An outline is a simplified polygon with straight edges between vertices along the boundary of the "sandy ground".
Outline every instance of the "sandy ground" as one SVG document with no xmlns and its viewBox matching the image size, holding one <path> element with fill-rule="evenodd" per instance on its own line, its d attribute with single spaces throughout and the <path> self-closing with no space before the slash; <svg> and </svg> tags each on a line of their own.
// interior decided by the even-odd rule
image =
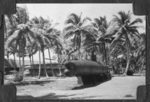
<svg viewBox="0 0 150 102">
<path fill-rule="evenodd" d="M 99 85 L 83 87 L 82 86 L 81 84 L 78 84 L 77 79 L 76 77 L 67 77 L 63 78 L 59 77 L 59 78 L 54 77 L 37 79 L 35 78 L 30 77 L 26 77 L 24 83 L 17 85 L 17 99 L 30 99 L 34 98 L 47 99 L 136 99 L 136 91 L 138 86 L 141 85 L 145 85 L 145 76 L 140 76 L 134 75 L 136 76 L 118 76 L 112 77 L 112 79 L 108 81 L 99 84 Z"/>
</svg>

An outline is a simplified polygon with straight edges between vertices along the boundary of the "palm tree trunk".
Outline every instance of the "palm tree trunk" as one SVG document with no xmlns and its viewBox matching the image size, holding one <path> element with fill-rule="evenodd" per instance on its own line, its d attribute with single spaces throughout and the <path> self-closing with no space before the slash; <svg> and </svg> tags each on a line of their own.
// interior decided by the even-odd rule
<svg viewBox="0 0 150 102">
<path fill-rule="evenodd" d="M 21 72 L 21 61 L 20 54 L 21 50 L 20 49 L 20 44 L 19 47 L 19 53 L 18 51 L 19 57 L 19 72 Z"/>
<path fill-rule="evenodd" d="M 23 38 L 22 49 L 23 47 L 22 52 L 22 70 L 21 74 L 23 77 L 24 71 L 24 64 L 25 66 L 24 62 L 25 63 L 24 59 L 25 51 L 25 40 L 23 35 Z"/>
<path fill-rule="evenodd" d="M 104 42 L 104 46 L 105 56 L 105 63 L 107 67 L 107 52 L 105 43 Z"/>
<path fill-rule="evenodd" d="M 23 53 L 22 64 L 22 76 L 24 72 L 24 61 L 25 63 L 24 58 L 24 51 L 23 49 Z"/>
<path fill-rule="evenodd" d="M 59 53 L 57 53 L 58 61 L 59 64 L 60 62 L 59 59 L 60 61 L 59 54 Z"/>
<path fill-rule="evenodd" d="M 128 42 L 126 42 L 126 46 L 127 52 L 126 57 L 127 55 L 127 63 L 125 71 L 123 74 L 125 75 L 126 74 L 127 76 L 127 72 L 129 68 L 130 60 L 130 50 Z"/>
<path fill-rule="evenodd" d="M 45 62 L 45 55 L 44 50 L 42 50 L 43 60 L 43 66 L 45 71 L 46 77 L 49 77 L 46 69 Z"/>
<path fill-rule="evenodd" d="M 9 62 L 9 53 L 7 51 L 7 58 Z"/>
<path fill-rule="evenodd" d="M 50 49 L 48 48 L 49 57 L 50 61 L 50 67 L 52 72 L 52 76 L 55 76 L 54 73 L 52 65 L 51 58 Z"/>
<path fill-rule="evenodd" d="M 79 47 L 78 51 L 79 59 L 81 59 L 81 52 Z"/>
<path fill-rule="evenodd" d="M 33 71 L 33 75 L 35 75 L 34 66 L 34 59 L 32 54 L 31 58 L 32 56 L 32 65 Z"/>
<path fill-rule="evenodd" d="M 29 56 L 30 63 L 30 67 L 32 70 L 33 71 L 32 63 L 30 54 Z M 33 72 L 32 75 L 33 77 Z"/>
<path fill-rule="evenodd" d="M 41 75 L 41 60 L 40 49 L 39 52 L 39 68 L 38 79 L 40 79 Z"/>
<path fill-rule="evenodd" d="M 57 55 L 58 56 L 58 60 L 59 68 L 59 74 L 62 75 L 61 69 L 60 58 L 59 51 Z"/>
<path fill-rule="evenodd" d="M 21 67 L 21 62 L 20 53 L 19 51 L 19 71 Z"/>
</svg>

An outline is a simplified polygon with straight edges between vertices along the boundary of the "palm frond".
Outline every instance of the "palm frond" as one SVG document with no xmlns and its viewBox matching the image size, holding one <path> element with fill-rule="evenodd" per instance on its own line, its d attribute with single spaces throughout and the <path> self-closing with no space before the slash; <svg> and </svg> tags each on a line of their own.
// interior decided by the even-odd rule
<svg viewBox="0 0 150 102">
<path fill-rule="evenodd" d="M 115 35 L 113 34 L 117 34 L 115 33 L 121 28 L 119 27 L 117 22 L 111 22 L 106 31 L 105 36 L 104 34 L 105 37 Z"/>
<path fill-rule="evenodd" d="M 72 24 L 70 24 L 64 28 L 64 31 L 69 31 L 67 30 L 73 31 L 77 28 Z"/>
<path fill-rule="evenodd" d="M 10 36 L 9 37 L 6 41 L 5 43 L 5 47 L 6 49 L 10 47 L 8 46 L 17 39 L 20 32 L 20 30 L 17 30 Z"/>
<path fill-rule="evenodd" d="M 127 14 L 123 11 L 122 11 L 118 12 L 118 13 L 121 19 L 123 25 L 125 23 L 127 19 L 128 20 L 130 21 L 130 10 Z"/>
<path fill-rule="evenodd" d="M 114 17 L 112 21 L 113 22 L 117 23 L 118 25 L 122 25 L 123 24 L 122 20 L 118 17 L 119 16 L 113 15 Z"/>
<path fill-rule="evenodd" d="M 138 30 L 131 27 L 131 28 L 128 29 L 129 34 L 134 35 L 139 38 L 140 38 L 140 35 Z"/>
<path fill-rule="evenodd" d="M 77 24 L 80 22 L 81 18 L 81 17 L 74 13 L 73 13 L 71 14 L 70 14 L 69 18 L 73 19 L 76 25 Z"/>
<path fill-rule="evenodd" d="M 118 33 L 118 34 L 113 41 L 112 41 L 110 46 L 111 46 L 119 40 L 120 40 L 120 39 L 122 36 L 122 34 Z"/>
<path fill-rule="evenodd" d="M 83 19 L 82 24 L 83 24 L 88 21 L 91 21 L 91 18 L 87 17 Z"/>
<path fill-rule="evenodd" d="M 100 19 L 96 18 L 95 17 L 94 21 L 98 27 L 101 25 L 102 25 L 102 23 Z"/>
<path fill-rule="evenodd" d="M 142 23 L 143 22 L 142 19 L 138 18 L 136 19 L 132 22 L 129 24 L 131 26 L 138 23 Z"/>
<path fill-rule="evenodd" d="M 74 36 L 74 31 L 68 31 L 64 33 L 66 34 L 65 35 L 64 38 L 67 39 L 73 36 Z"/>
<path fill-rule="evenodd" d="M 75 23 L 72 19 L 68 18 L 65 22 L 65 24 L 75 24 Z"/>
<path fill-rule="evenodd" d="M 93 26 L 89 25 L 86 25 L 88 26 L 81 27 L 83 34 L 84 35 L 90 34 L 91 35 L 95 37 L 97 37 L 98 33 L 97 28 L 96 30 Z"/>
</svg>

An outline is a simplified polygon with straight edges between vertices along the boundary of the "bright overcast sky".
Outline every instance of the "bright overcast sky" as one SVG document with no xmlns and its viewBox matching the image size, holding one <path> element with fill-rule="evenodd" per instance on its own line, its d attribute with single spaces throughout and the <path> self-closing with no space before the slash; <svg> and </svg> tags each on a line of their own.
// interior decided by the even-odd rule
<svg viewBox="0 0 150 102">
<path fill-rule="evenodd" d="M 132 9 L 132 4 L 97 4 L 91 3 L 93 4 L 18 4 L 18 6 L 26 6 L 29 13 L 29 15 L 30 19 L 36 16 L 37 17 L 42 16 L 44 18 L 50 18 L 48 19 L 53 20 L 54 23 L 58 23 L 60 24 L 56 27 L 59 28 L 61 30 L 63 29 L 65 20 L 66 20 L 69 14 L 74 13 L 78 14 L 79 16 L 82 12 L 82 18 L 89 17 L 92 19 L 94 18 L 98 18 L 100 16 L 106 16 L 107 21 L 109 22 L 113 17 L 113 15 L 116 15 L 119 11 L 123 11 L 127 12 L 129 11 L 133 12 Z M 135 18 L 134 15 L 133 18 Z"/>
<path fill-rule="evenodd" d="M 129 11 L 133 12 L 132 9 L 132 4 L 93 4 L 95 3 L 87 4 L 56 4 L 52 3 L 54 4 L 19 4 L 16 6 L 24 7 L 25 5 L 27 9 L 29 14 L 30 19 L 31 19 L 36 16 L 37 17 L 50 18 L 48 19 L 53 20 L 54 23 L 58 23 L 60 24 L 56 27 L 61 30 L 62 30 L 64 26 L 64 23 L 67 18 L 69 14 L 74 13 L 78 14 L 79 16 L 82 12 L 82 18 L 86 17 L 90 17 L 91 19 L 96 18 L 98 18 L 100 16 L 106 16 L 107 21 L 109 22 L 113 17 L 113 15 L 116 15 L 119 11 L 123 11 L 127 12 Z M 38 53 L 34 55 L 35 60 L 39 60 L 38 55 Z M 46 57 L 48 56 L 47 49 L 45 52 Z M 144 32 L 144 29 L 139 30 L 142 32 Z M 133 16 L 133 19 L 137 17 Z M 139 17 L 143 19 L 145 18 L 143 17 Z M 142 24 L 145 25 L 145 23 Z M 28 60 L 27 57 L 26 60 Z"/>
</svg>

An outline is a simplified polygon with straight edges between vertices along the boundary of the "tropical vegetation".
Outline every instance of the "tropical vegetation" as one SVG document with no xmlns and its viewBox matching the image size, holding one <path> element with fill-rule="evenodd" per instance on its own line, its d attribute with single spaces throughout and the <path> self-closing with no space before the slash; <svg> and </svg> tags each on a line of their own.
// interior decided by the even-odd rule
<svg viewBox="0 0 150 102">
<path fill-rule="evenodd" d="M 60 65 L 66 60 L 77 59 L 81 59 L 92 60 L 94 54 L 97 62 L 102 63 L 107 66 L 111 68 L 115 74 L 121 73 L 126 75 L 129 70 L 131 70 L 136 73 L 140 73 L 145 67 L 145 62 L 146 62 L 145 58 L 146 54 L 145 48 L 146 40 L 146 33 L 139 33 L 138 28 L 141 26 L 137 25 L 143 22 L 141 18 L 131 19 L 133 15 L 129 12 L 120 11 L 114 16 L 110 22 L 107 21 L 107 17 L 105 16 L 102 17 L 100 16 L 92 20 L 92 19 L 88 17 L 84 18 L 82 16 L 82 12 L 80 15 L 73 13 L 66 17 L 65 26 L 62 32 L 54 27 L 58 25 L 57 21 L 54 24 L 53 20 L 42 18 L 44 17 L 35 17 L 30 20 L 29 15 L 26 8 L 17 7 L 17 13 L 13 15 L 6 15 L 5 18 L 5 56 L 7 56 L 7 60 L 12 53 L 14 56 L 14 61 L 16 60 L 15 56 L 17 55 L 19 58 L 19 66 L 20 68 L 19 73 L 23 76 L 25 68 L 25 62 L 24 57 L 29 57 L 30 61 L 31 68 L 34 69 L 34 55 L 39 52 L 39 70 L 37 78 L 41 78 L 41 69 L 44 68 L 45 76 L 49 77 L 47 70 L 47 66 L 45 63 L 46 58 L 45 57 L 45 51 L 48 50 L 50 67 L 53 77 L 55 74 L 52 66 L 52 61 L 51 50 L 57 55 L 57 61 Z M 43 65 L 41 60 L 43 57 Z"/>
</svg>

